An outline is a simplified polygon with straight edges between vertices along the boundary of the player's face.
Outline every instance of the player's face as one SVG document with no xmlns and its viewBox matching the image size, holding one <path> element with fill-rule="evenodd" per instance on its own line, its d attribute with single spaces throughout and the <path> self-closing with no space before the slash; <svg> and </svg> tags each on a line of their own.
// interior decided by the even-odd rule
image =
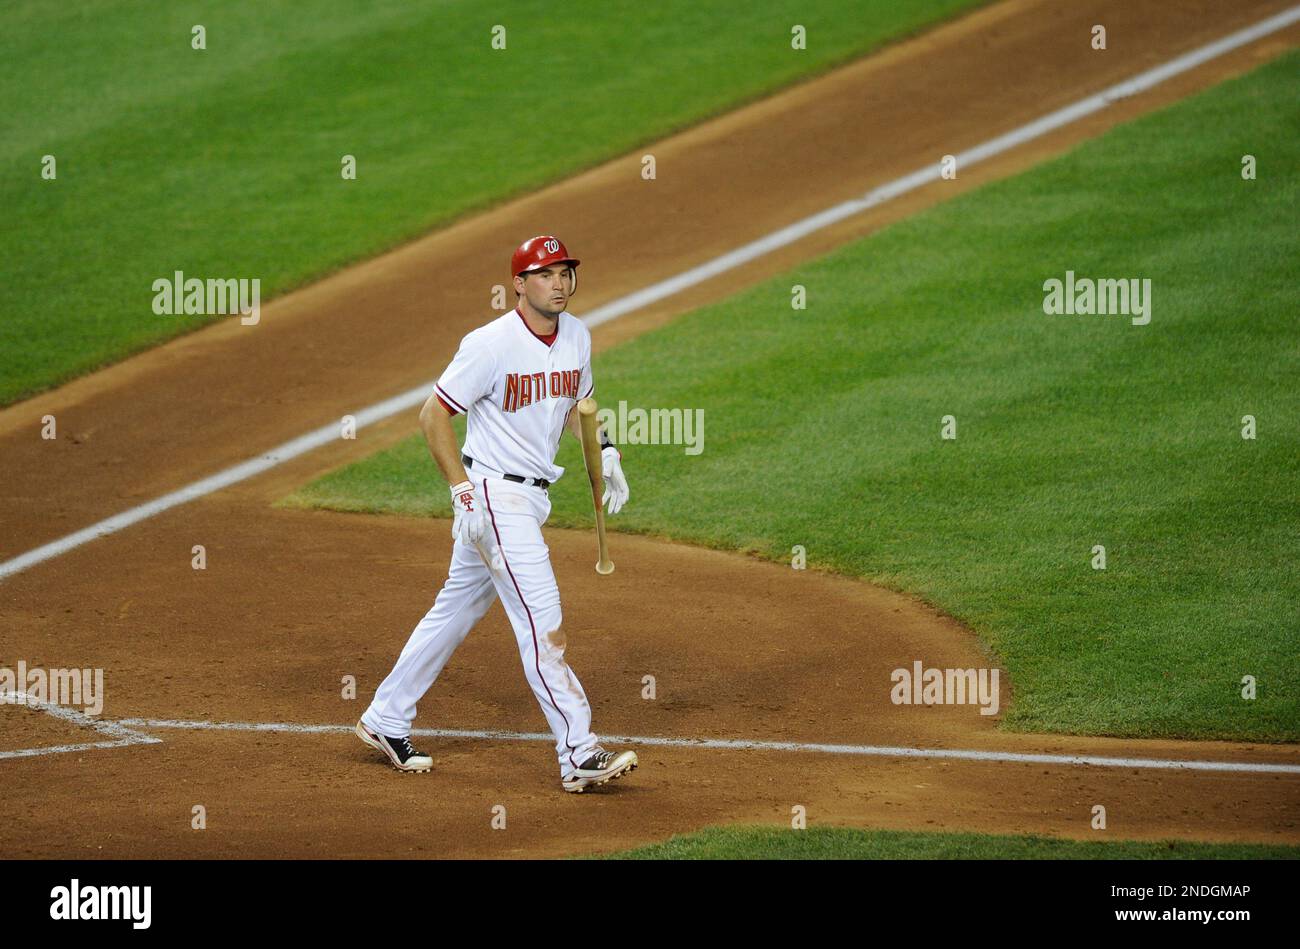
<svg viewBox="0 0 1300 949">
<path fill-rule="evenodd" d="M 558 263 L 526 274 L 517 280 L 522 283 L 523 293 L 531 306 L 540 313 L 551 316 L 557 315 L 565 309 L 573 288 L 572 277 L 572 268 L 567 265 Z"/>
</svg>

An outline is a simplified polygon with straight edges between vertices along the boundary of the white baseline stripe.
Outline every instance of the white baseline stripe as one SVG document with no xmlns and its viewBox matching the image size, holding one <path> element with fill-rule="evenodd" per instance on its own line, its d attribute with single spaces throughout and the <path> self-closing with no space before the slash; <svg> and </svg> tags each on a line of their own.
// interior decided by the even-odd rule
<svg viewBox="0 0 1300 949">
<path fill-rule="evenodd" d="M 934 163 L 874 189 L 857 198 L 838 204 L 718 257 L 713 260 L 593 311 L 583 320 L 590 326 L 595 326 L 679 292 L 803 238 L 834 223 L 887 202 L 941 178 L 941 167 Z M 1167 62 L 954 156 L 958 168 L 967 167 L 1026 143 L 1101 110 L 1119 100 L 1144 92 L 1175 76 L 1300 21 L 1300 4 L 1287 10 Z"/>
<path fill-rule="evenodd" d="M 957 749 L 944 749 L 724 739 L 702 739 L 612 735 L 603 737 L 611 744 L 751 751 L 776 751 L 886 757 L 896 757 L 1027 763 L 1070 766 L 1089 765 L 1104 767 L 1187 770 L 1220 772 L 1300 774 L 1300 765 L 1286 764 L 1021 753 Z M 131 718 L 118 723 L 132 728 L 337 734 L 352 732 L 352 726 L 324 724 L 214 722 Z M 412 734 L 421 737 L 502 741 L 554 742 L 554 736 L 548 733 L 526 733 L 490 730 L 414 729 Z"/>
<path fill-rule="evenodd" d="M 111 534 L 179 505 L 233 485 L 339 439 L 340 423 L 335 421 L 272 449 L 258 457 L 238 464 L 151 501 L 118 514 L 0 564 L 0 579 L 16 574 L 40 562 L 61 555 L 94 539 Z M 430 383 L 371 406 L 356 413 L 356 429 L 362 428 L 423 403 L 434 386 Z"/>
<path fill-rule="evenodd" d="M 99 749 L 107 749 L 145 743 L 136 741 L 122 740 L 38 747 L 6 751 L 0 751 L 0 760 L 24 757 L 33 757 Z M 159 739 L 150 739 L 149 743 L 158 743 Z"/>
<path fill-rule="evenodd" d="M 134 731 L 123 723 L 98 719 L 76 709 L 32 698 L 22 691 L 7 692 L 0 693 L 0 707 L 9 704 L 22 705 L 37 708 L 54 717 L 74 725 L 89 728 L 98 733 L 106 736 L 111 740 L 4 751 L 0 751 L 0 759 L 38 756 L 97 749 L 120 747 L 131 745 L 161 743 L 160 739 Z"/>
<path fill-rule="evenodd" d="M 939 165 L 929 165 L 869 191 L 861 197 L 838 204 L 691 269 L 591 311 L 582 319 L 591 328 L 680 292 L 838 222 L 941 179 Z M 1026 143 L 1225 54 L 1300 21 L 1300 4 L 1247 28 L 1238 31 L 956 155 L 958 167 L 966 167 Z M 199 497 L 225 488 L 338 439 L 338 422 L 332 422 L 259 456 L 32 550 L 0 564 L 0 579 L 4 578 Z M 423 403 L 437 382 L 432 381 L 356 413 L 357 430 Z"/>
</svg>

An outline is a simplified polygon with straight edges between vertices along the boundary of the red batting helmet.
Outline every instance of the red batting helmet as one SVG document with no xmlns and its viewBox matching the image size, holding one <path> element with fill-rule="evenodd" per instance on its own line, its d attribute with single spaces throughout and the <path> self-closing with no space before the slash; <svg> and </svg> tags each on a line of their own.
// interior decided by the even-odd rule
<svg viewBox="0 0 1300 949">
<path fill-rule="evenodd" d="M 548 235 L 540 235 L 527 240 L 516 249 L 512 256 L 512 274 L 517 275 L 539 269 L 557 263 L 565 263 L 575 268 L 579 265 L 580 260 L 570 257 L 564 245 L 558 238 Z"/>
</svg>

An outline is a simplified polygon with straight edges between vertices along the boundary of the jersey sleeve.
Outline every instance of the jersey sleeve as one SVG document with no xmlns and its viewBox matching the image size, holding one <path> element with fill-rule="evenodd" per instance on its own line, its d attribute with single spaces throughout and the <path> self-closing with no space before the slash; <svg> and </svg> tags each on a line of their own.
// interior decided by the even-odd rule
<svg viewBox="0 0 1300 949">
<path fill-rule="evenodd" d="M 495 355 L 480 336 L 472 333 L 464 338 L 453 360 L 438 380 L 435 391 L 440 401 L 455 413 L 465 413 L 473 403 L 491 393 L 495 377 Z"/>
<path fill-rule="evenodd" d="M 585 352 L 586 356 L 581 370 L 578 389 L 579 399 L 589 397 L 594 394 L 594 381 L 592 373 L 590 335 L 588 334 Z"/>
</svg>

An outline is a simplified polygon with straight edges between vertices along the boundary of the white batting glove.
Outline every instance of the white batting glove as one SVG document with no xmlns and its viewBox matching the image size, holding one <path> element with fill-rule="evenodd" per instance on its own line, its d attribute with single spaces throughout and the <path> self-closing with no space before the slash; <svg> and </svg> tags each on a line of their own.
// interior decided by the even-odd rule
<svg viewBox="0 0 1300 949">
<path fill-rule="evenodd" d="M 451 494 L 454 517 L 452 528 L 452 537 L 470 545 L 477 545 L 485 531 L 485 522 L 482 506 L 473 484 L 468 480 L 451 487 Z"/>
<path fill-rule="evenodd" d="M 618 512 L 628 500 L 630 491 L 621 467 L 621 455 L 616 447 L 611 446 L 603 449 L 601 454 L 602 464 L 602 473 L 605 489 L 601 504 L 607 505 L 608 513 L 612 515 Z"/>
</svg>

